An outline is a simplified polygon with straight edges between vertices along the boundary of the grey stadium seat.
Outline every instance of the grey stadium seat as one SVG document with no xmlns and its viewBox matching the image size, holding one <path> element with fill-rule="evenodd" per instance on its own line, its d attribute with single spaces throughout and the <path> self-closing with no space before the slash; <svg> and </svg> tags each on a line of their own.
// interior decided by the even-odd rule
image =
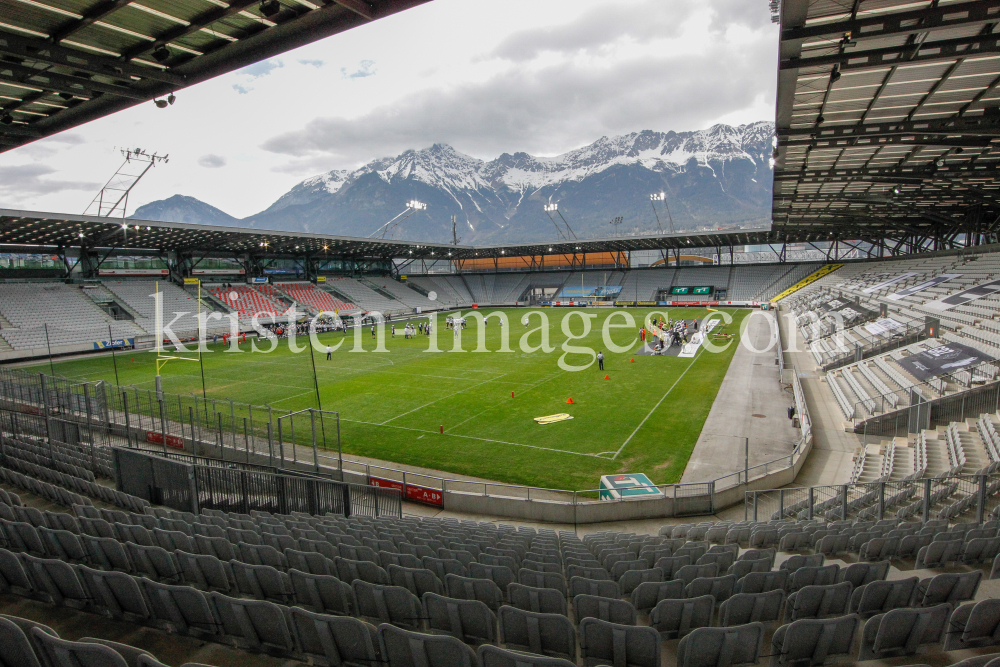
<svg viewBox="0 0 1000 667">
<path fill-rule="evenodd" d="M 685 584 L 681 579 L 662 582 L 648 582 L 640 584 L 632 593 L 631 600 L 634 607 L 640 611 L 648 611 L 655 607 L 662 599 L 684 599 Z"/>
<path fill-rule="evenodd" d="M 660 655 L 661 649 L 660 636 L 653 628 L 613 624 L 596 618 L 586 618 L 579 623 L 579 635 L 582 661 L 584 666 L 610 665 L 610 667 L 660 667 Z"/>
<path fill-rule="evenodd" d="M 664 638 L 682 637 L 695 628 L 711 626 L 715 600 L 711 595 L 680 600 L 668 599 L 661 600 L 653 610 L 650 615 L 651 626 Z"/>
<path fill-rule="evenodd" d="M 31 638 L 44 663 L 53 667 L 129 667 L 124 657 L 112 649 L 104 645 L 86 642 L 75 642 L 61 639 L 51 635 L 38 628 L 33 628 L 31 632 Z"/>
<path fill-rule="evenodd" d="M 391 583 L 388 573 L 378 565 L 368 560 L 353 560 L 338 556 L 334 561 L 337 571 L 337 575 L 342 581 L 349 582 L 359 580 L 374 584 L 387 585 Z"/>
<path fill-rule="evenodd" d="M 918 577 L 911 577 L 906 579 L 887 581 L 873 581 L 855 589 L 852 594 L 850 608 L 850 613 L 857 613 L 863 619 L 898 608 L 909 607 L 915 602 L 919 581 Z"/>
<path fill-rule="evenodd" d="M 504 605 L 498 612 L 500 643 L 511 649 L 576 661 L 576 632 L 571 621 L 563 614 L 547 614 L 531 612 Z"/>
<path fill-rule="evenodd" d="M 55 530 L 42 527 L 37 530 L 49 556 L 67 561 L 85 562 L 87 558 L 86 551 L 78 535 L 66 530 Z"/>
<path fill-rule="evenodd" d="M 689 556 L 672 556 L 668 557 L 662 557 L 655 561 L 654 567 L 662 570 L 664 574 L 664 580 L 671 580 L 676 578 L 676 573 L 683 567 L 692 565 L 694 560 Z"/>
<path fill-rule="evenodd" d="M 425 593 L 422 602 L 427 622 L 428 629 L 449 634 L 469 644 L 495 643 L 497 619 L 495 615 L 482 601 L 449 598 L 433 593 Z"/>
<path fill-rule="evenodd" d="M 721 604 L 719 611 L 719 626 L 736 626 L 754 622 L 770 623 L 781 620 L 782 607 L 785 602 L 785 593 L 780 590 L 773 590 L 766 593 L 758 593 L 754 594 L 744 593 L 735 594 Z"/>
<path fill-rule="evenodd" d="M 211 593 L 209 597 L 224 634 L 235 640 L 238 647 L 263 652 L 286 654 L 294 651 L 295 645 L 291 632 L 290 614 L 288 608 L 267 601 L 234 599 L 219 593 Z"/>
<path fill-rule="evenodd" d="M 238 543 L 237 547 L 239 554 L 239 560 L 249 564 L 258 565 L 266 565 L 283 571 L 288 569 L 288 564 L 286 556 L 269 545 L 255 545 L 247 543 Z"/>
<path fill-rule="evenodd" d="M 176 556 L 159 546 L 143 546 L 131 543 L 126 543 L 126 549 L 133 565 L 135 574 L 157 581 L 168 583 L 177 583 L 181 577 L 181 571 Z"/>
<path fill-rule="evenodd" d="M 660 582 L 664 581 L 663 571 L 658 568 L 647 568 L 649 569 L 631 570 L 624 572 L 618 580 L 624 595 L 630 595 L 634 589 L 642 583 L 651 582 Z"/>
<path fill-rule="evenodd" d="M 715 598 L 716 602 L 720 602 L 726 600 L 733 594 L 736 582 L 737 581 L 735 575 L 725 575 L 727 576 L 709 577 L 701 577 L 697 578 L 685 587 L 685 597 L 692 598 L 710 595 Z"/>
<path fill-rule="evenodd" d="M 81 565 L 77 570 L 93 598 L 93 608 L 105 612 L 114 619 L 135 622 L 143 622 L 152 618 L 137 580 L 131 576 L 120 572 L 105 572 L 91 569 Z"/>
<path fill-rule="evenodd" d="M 766 558 L 750 560 L 739 560 L 733 563 L 725 573 L 737 576 L 737 580 L 741 579 L 748 574 L 752 572 L 767 572 L 771 570 L 771 560 Z"/>
<path fill-rule="evenodd" d="M 789 592 L 793 592 L 805 586 L 814 585 L 827 585 L 836 583 L 837 576 L 839 571 L 839 565 L 835 564 L 821 566 L 805 566 L 798 569 L 791 573 L 788 588 Z"/>
<path fill-rule="evenodd" d="M 407 589 L 397 586 L 373 584 L 359 580 L 354 580 L 352 587 L 357 607 L 356 613 L 363 618 L 384 623 L 388 623 L 416 630 L 423 629 L 423 613 L 420 600 Z"/>
<path fill-rule="evenodd" d="M 780 627 L 775 632 L 772 638 L 771 655 L 771 666 L 794 665 L 802 667 L 824 664 L 828 657 L 851 654 L 860 619 L 855 615 L 848 615 L 837 618 L 827 619 L 802 619 Z"/>
<path fill-rule="evenodd" d="M 567 610 L 565 593 L 555 589 L 531 587 L 516 583 L 511 583 L 508 588 L 508 600 L 510 605 L 524 610 L 542 613 L 557 613 L 565 615 Z"/>
<path fill-rule="evenodd" d="M 446 578 L 446 590 L 449 597 L 457 599 L 478 600 L 483 603 L 495 613 L 503 603 L 503 594 L 499 587 L 490 579 L 481 579 L 449 574 Z"/>
<path fill-rule="evenodd" d="M 289 611 L 297 646 L 297 652 L 313 660 L 314 664 L 347 667 L 372 667 L 379 664 L 376 648 L 378 644 L 378 635 L 375 627 L 356 618 L 332 616 L 312 612 L 293 606 Z"/>
<path fill-rule="evenodd" d="M 6 617 L 0 616 L 0 645 L 3 649 L 0 653 L 0 667 L 40 667 L 31 641 L 22 626 Z M 56 635 L 51 629 L 49 634 Z"/>
<path fill-rule="evenodd" d="M 252 565 L 235 560 L 229 562 L 234 578 L 237 589 L 241 594 L 262 600 L 267 600 L 281 604 L 287 604 L 293 599 L 293 591 L 288 574 L 266 565 Z"/>
<path fill-rule="evenodd" d="M 396 565 L 390 565 L 388 571 L 391 585 L 404 587 L 419 598 L 426 592 L 431 592 L 440 594 L 444 592 L 444 582 L 432 571 L 422 568 L 407 568 Z"/>
<path fill-rule="evenodd" d="M 477 651 L 477 656 L 482 667 L 576 667 L 575 663 L 561 658 L 549 657 L 526 653 L 484 644 Z"/>
<path fill-rule="evenodd" d="M 857 588 L 873 581 L 886 580 L 890 567 L 890 562 L 886 560 L 872 563 L 854 563 L 844 568 L 839 571 L 836 579 L 837 583 L 844 581 L 849 581 L 857 590 Z"/>
<path fill-rule="evenodd" d="M 328 614 L 347 615 L 354 614 L 355 604 L 353 591 L 350 585 L 330 575 L 316 575 L 292 569 L 288 573 L 294 597 L 296 603 L 313 611 Z"/>
<path fill-rule="evenodd" d="M 731 627 L 709 628 L 697 628 L 680 640 L 677 649 L 677 667 L 730 667 L 734 665 L 756 664 L 760 656 L 766 627 L 761 623 L 751 623 Z"/>
<path fill-rule="evenodd" d="M 224 563 L 214 556 L 188 553 L 181 551 L 174 552 L 181 570 L 185 583 L 200 589 L 208 591 L 230 592 L 235 589 L 235 581 L 229 563 Z"/>
<path fill-rule="evenodd" d="M 558 590 L 564 597 L 566 593 L 566 583 L 562 574 L 554 573 L 544 573 L 523 569 L 518 569 L 517 580 L 520 584 L 537 588 L 545 588 Z"/>
<path fill-rule="evenodd" d="M 931 606 L 943 603 L 956 603 L 974 598 L 982 578 L 982 571 L 975 570 L 967 573 L 943 573 L 927 579 L 921 580 L 918 586 L 916 606 Z"/>
<path fill-rule="evenodd" d="M 952 610 L 952 605 L 945 603 L 933 607 L 897 609 L 870 618 L 865 624 L 862 636 L 858 661 L 881 659 L 915 654 L 919 646 L 925 644 L 940 643 L 947 628 L 948 620 Z"/>
<path fill-rule="evenodd" d="M 571 579 L 574 577 L 596 580 L 611 580 L 611 576 L 606 569 L 596 563 L 592 566 L 572 565 L 568 565 L 566 569 L 566 576 Z"/>
<path fill-rule="evenodd" d="M 617 599 L 621 598 L 622 592 L 618 582 L 607 580 L 598 580 L 588 579 L 578 576 L 570 577 L 569 584 L 569 597 L 572 598 L 577 595 L 584 594 Z"/>
<path fill-rule="evenodd" d="M 575 618 L 578 624 L 582 619 L 590 617 L 599 619 L 613 623 L 627 625 L 636 625 L 636 610 L 631 603 L 623 600 L 582 594 L 575 596 L 572 600 Z"/>
<path fill-rule="evenodd" d="M 836 584 L 813 586 L 806 586 L 788 596 L 785 612 L 785 621 L 790 622 L 805 618 L 824 618 L 844 615 L 848 613 L 853 587 L 849 581 Z"/>
<path fill-rule="evenodd" d="M 471 563 L 469 567 L 469 575 L 474 578 L 492 579 L 502 591 L 506 591 L 508 586 L 516 580 L 514 570 L 504 565 L 489 565 L 482 563 Z"/>
<path fill-rule="evenodd" d="M 426 556 L 422 558 L 423 568 L 434 573 L 443 585 L 447 574 L 456 574 L 460 576 L 468 576 L 468 570 L 462 562 L 456 559 L 449 559 Z"/>
<path fill-rule="evenodd" d="M 306 572 L 311 574 L 326 575 L 335 575 L 336 569 L 334 562 L 321 553 L 315 552 L 300 551 L 287 549 L 284 554 L 289 569 L 295 569 L 301 572 Z"/>
<path fill-rule="evenodd" d="M 1000 644 L 1000 599 L 992 598 L 973 604 L 962 605 L 955 610 L 950 619 L 949 626 L 944 645 L 946 651 L 992 646 Z"/>
<path fill-rule="evenodd" d="M 91 597 L 77 571 L 76 567 L 60 560 L 37 558 L 26 554 L 22 556 L 24 564 L 24 570 L 32 582 L 35 590 L 48 596 L 53 604 L 80 609 L 88 609 L 91 605 Z"/>
<path fill-rule="evenodd" d="M 195 637 L 214 639 L 218 637 L 220 630 L 217 620 L 206 594 L 189 586 L 164 584 L 146 580 L 141 580 L 142 587 L 156 626 Z"/>
<path fill-rule="evenodd" d="M 445 635 L 432 635 L 400 629 L 388 624 L 377 626 L 382 658 L 391 667 L 478 667 L 478 660 L 473 650 L 456 638 Z"/>
</svg>

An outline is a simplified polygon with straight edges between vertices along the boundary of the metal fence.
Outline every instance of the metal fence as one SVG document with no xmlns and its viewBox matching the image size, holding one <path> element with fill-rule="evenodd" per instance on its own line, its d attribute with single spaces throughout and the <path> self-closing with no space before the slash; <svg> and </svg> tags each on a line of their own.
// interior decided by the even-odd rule
<svg viewBox="0 0 1000 667">
<path fill-rule="evenodd" d="M 982 522 L 988 518 L 998 518 L 1000 511 L 1000 474 L 986 475 L 952 476 L 811 487 L 791 488 L 747 492 L 745 499 L 745 516 L 748 520 L 765 521 L 781 519 L 802 520 L 880 520 L 889 518 L 921 520 L 942 519 Z"/>
<path fill-rule="evenodd" d="M 173 453 L 163 454 L 119 447 L 113 450 L 115 468 L 120 490 L 161 505 L 194 513 L 207 509 L 246 514 L 253 510 L 284 514 L 300 512 L 316 515 L 331 513 L 347 516 L 402 516 L 401 494 L 397 490 L 344 483 L 312 475 L 294 474 L 265 467 L 235 464 L 223 465 L 205 465 L 202 458 Z"/>
<path fill-rule="evenodd" d="M 837 347 L 847 347 L 848 351 L 839 356 L 826 360 L 822 366 L 822 370 L 829 371 L 858 361 L 876 356 L 914 343 L 924 338 L 924 323 L 915 324 L 909 323 L 902 327 L 892 330 L 889 335 L 883 336 L 866 333 L 859 329 L 851 328 L 851 336 L 860 343 L 854 343 L 849 346 L 845 345 L 846 341 L 841 332 L 835 332 L 830 336 Z"/>
</svg>

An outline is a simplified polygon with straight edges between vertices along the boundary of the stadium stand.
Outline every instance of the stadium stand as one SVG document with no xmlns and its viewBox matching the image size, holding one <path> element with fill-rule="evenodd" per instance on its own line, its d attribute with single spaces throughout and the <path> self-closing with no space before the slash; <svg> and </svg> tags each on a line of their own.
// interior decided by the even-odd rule
<svg viewBox="0 0 1000 667">
<path fill-rule="evenodd" d="M 297 282 L 295 283 L 278 283 L 273 286 L 277 291 L 293 302 L 304 305 L 314 312 L 324 311 L 342 314 L 351 314 L 360 310 L 355 304 L 338 299 L 328 292 L 310 283 Z"/>
<path fill-rule="evenodd" d="M 436 294 L 438 302 L 453 307 L 464 307 L 474 303 L 474 299 L 460 276 L 435 275 L 408 277 L 409 282 L 428 293 L 432 292 Z"/>
<path fill-rule="evenodd" d="M 645 270 L 634 270 L 629 272 L 622 284 L 622 289 L 619 296 L 620 300 L 648 301 L 656 298 L 658 291 L 668 289 L 674 282 L 675 269 L 647 269 Z"/>
<path fill-rule="evenodd" d="M 152 295 L 159 291 L 163 306 L 164 326 L 171 321 L 176 313 L 189 313 L 189 316 L 180 318 L 172 327 L 176 334 L 199 331 L 197 317 L 199 310 L 197 299 L 175 285 L 167 281 L 127 280 L 105 280 L 101 283 L 111 294 L 131 309 L 137 316 L 135 323 L 148 333 L 155 333 L 155 301 Z M 206 329 L 211 332 L 229 330 L 228 321 L 213 318 L 211 314 L 216 311 L 203 304 L 202 311 L 206 318 Z"/>
<path fill-rule="evenodd" d="M 376 291 L 371 287 L 353 278 L 345 277 L 330 277 L 327 281 L 327 286 L 336 292 L 342 294 L 364 311 L 369 312 L 375 311 L 385 314 L 394 314 L 411 312 L 412 308 L 390 296 L 386 296 Z"/>
<path fill-rule="evenodd" d="M 405 285 L 391 278 L 367 278 L 363 281 L 372 286 L 393 296 L 398 301 L 411 309 L 420 307 L 423 311 L 436 310 L 441 309 L 441 304 L 430 300 L 425 296 Z"/>
<path fill-rule="evenodd" d="M 271 296 L 249 285 L 231 284 L 206 284 L 205 287 L 218 299 L 236 312 L 241 323 L 250 324 L 255 316 L 264 321 L 269 321 L 273 318 L 277 319 L 288 310 L 289 306 L 276 299 L 271 289 Z"/>
</svg>

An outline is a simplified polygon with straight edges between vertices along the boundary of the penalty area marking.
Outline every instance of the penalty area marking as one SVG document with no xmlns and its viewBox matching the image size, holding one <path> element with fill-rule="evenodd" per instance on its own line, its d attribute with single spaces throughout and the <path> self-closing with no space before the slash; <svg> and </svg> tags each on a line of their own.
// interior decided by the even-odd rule
<svg viewBox="0 0 1000 667">
<path fill-rule="evenodd" d="M 616 459 L 626 446 L 667 397 L 673 390 L 694 364 L 704 351 L 704 347 L 700 347 L 699 351 L 688 366 L 675 381 L 661 398 L 620 447 L 611 458 Z"/>
</svg>

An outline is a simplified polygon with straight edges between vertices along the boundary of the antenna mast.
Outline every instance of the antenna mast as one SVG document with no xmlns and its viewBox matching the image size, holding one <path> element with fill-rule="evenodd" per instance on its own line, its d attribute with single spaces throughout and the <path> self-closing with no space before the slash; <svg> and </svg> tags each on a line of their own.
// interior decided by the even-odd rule
<svg viewBox="0 0 1000 667">
<path fill-rule="evenodd" d="M 457 237 L 457 217 L 454 215 L 451 216 L 452 230 L 452 237 L 453 245 L 457 246 L 461 239 Z"/>
<path fill-rule="evenodd" d="M 84 211 L 84 215 L 89 215 L 109 217 L 116 214 L 120 208 L 121 218 L 126 217 L 128 195 L 146 173 L 158 162 L 167 163 L 170 155 L 149 154 L 146 150 L 139 148 L 133 149 L 119 149 L 125 159 L 122 164 Z"/>
</svg>

